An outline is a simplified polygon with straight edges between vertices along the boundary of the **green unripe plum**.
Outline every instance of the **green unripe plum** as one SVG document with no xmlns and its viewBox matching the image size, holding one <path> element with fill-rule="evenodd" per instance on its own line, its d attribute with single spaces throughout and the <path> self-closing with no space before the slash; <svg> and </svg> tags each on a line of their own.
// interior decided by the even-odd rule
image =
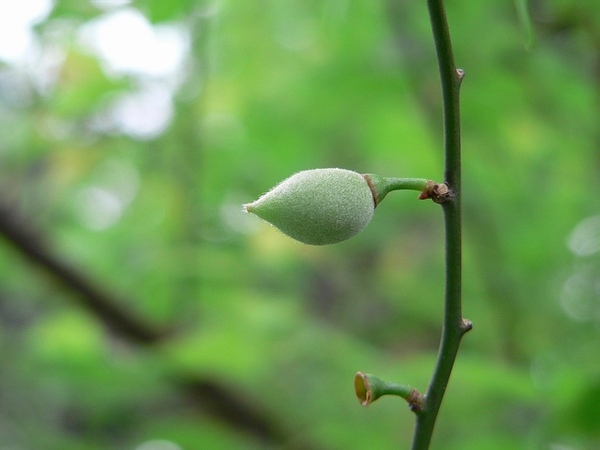
<svg viewBox="0 0 600 450">
<path fill-rule="evenodd" d="M 364 176 L 354 171 L 334 168 L 301 171 L 283 181 L 254 202 L 244 205 L 245 211 L 252 213 L 273 225 L 292 238 L 305 244 L 316 245 L 334 244 L 350 238 L 366 227 L 373 216 L 375 205 L 373 194 Z"/>
</svg>

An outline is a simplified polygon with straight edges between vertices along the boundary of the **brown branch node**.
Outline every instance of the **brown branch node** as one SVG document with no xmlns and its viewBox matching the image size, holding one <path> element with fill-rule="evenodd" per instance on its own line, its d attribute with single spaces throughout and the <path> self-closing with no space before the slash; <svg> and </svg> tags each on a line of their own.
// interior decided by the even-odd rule
<svg viewBox="0 0 600 450">
<path fill-rule="evenodd" d="M 406 399 L 409 405 L 410 411 L 417 413 L 423 411 L 425 404 L 425 398 L 420 392 L 415 389 L 413 390 Z"/>
<path fill-rule="evenodd" d="M 447 183 L 437 183 L 433 181 L 429 180 L 427 183 L 425 190 L 422 191 L 418 198 L 421 200 L 430 199 L 436 203 L 441 204 L 452 200 L 455 196 L 454 192 L 450 188 Z"/>
</svg>

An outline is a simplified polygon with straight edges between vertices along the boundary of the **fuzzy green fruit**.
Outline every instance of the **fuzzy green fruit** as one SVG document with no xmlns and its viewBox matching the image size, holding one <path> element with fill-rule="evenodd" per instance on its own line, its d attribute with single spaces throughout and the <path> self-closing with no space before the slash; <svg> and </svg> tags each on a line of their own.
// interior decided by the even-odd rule
<svg viewBox="0 0 600 450">
<path fill-rule="evenodd" d="M 367 226 L 373 216 L 375 205 L 373 194 L 364 176 L 354 171 L 335 168 L 302 171 L 286 179 L 254 202 L 243 206 L 246 211 L 252 213 L 273 225 L 289 236 L 305 244 L 316 245 L 334 244 L 350 238 Z"/>
</svg>

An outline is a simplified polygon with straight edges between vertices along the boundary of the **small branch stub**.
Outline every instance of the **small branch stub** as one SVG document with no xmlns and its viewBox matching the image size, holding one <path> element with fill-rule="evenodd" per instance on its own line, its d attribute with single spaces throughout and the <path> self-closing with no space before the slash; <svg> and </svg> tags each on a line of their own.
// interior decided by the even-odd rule
<svg viewBox="0 0 600 450">
<path fill-rule="evenodd" d="M 379 398 L 384 395 L 393 395 L 402 397 L 408 402 L 410 409 L 414 412 L 418 412 L 422 411 L 424 404 L 424 398 L 417 390 L 409 386 L 385 381 L 371 374 L 364 373 L 359 371 L 355 376 L 354 382 L 355 392 L 362 406 L 367 406 Z"/>
</svg>

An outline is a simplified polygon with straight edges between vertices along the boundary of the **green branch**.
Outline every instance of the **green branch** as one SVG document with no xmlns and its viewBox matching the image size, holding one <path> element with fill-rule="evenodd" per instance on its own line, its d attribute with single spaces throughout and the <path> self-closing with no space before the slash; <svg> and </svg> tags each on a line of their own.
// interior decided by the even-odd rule
<svg viewBox="0 0 600 450">
<path fill-rule="evenodd" d="M 417 412 L 417 419 L 413 439 L 412 450 L 428 450 L 437 417 L 456 357 L 462 336 L 471 328 L 471 324 L 462 318 L 461 297 L 461 254 L 462 250 L 461 235 L 461 166 L 460 133 L 459 89 L 464 73 L 456 68 L 443 0 L 428 0 L 428 7 L 438 61 L 442 89 L 443 103 L 445 181 L 452 193 L 442 204 L 444 214 L 446 255 L 445 262 L 445 295 L 443 328 L 436 366 L 425 397 L 425 403 L 423 409 Z"/>
</svg>

